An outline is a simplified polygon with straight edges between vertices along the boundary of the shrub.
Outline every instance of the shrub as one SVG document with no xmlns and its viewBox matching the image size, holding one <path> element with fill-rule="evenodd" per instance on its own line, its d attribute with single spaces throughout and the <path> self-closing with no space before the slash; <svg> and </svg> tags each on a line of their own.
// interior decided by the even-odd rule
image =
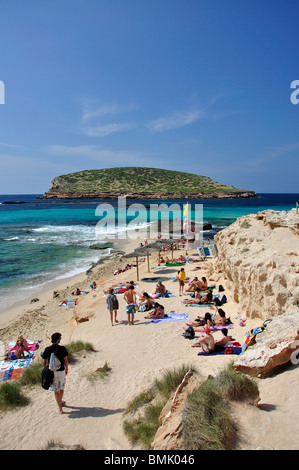
<svg viewBox="0 0 299 470">
<path fill-rule="evenodd" d="M 258 398 L 259 394 L 258 386 L 256 382 L 251 378 L 245 374 L 235 372 L 232 361 L 228 366 L 228 367 L 219 373 L 215 380 L 219 390 L 221 390 L 221 396 L 225 399 L 235 401 L 243 401 L 249 399 L 254 401 Z"/>
<path fill-rule="evenodd" d="M 191 367 L 184 365 L 177 370 L 167 371 L 160 380 L 156 380 L 153 386 L 147 392 L 142 392 L 131 401 L 127 407 L 126 413 L 130 412 L 134 413 L 142 407 L 144 407 L 138 418 L 124 421 L 123 427 L 125 432 L 132 444 L 140 443 L 148 450 L 160 425 L 159 420 L 161 412 L 167 401 L 180 384 L 184 376 Z"/>
<path fill-rule="evenodd" d="M 79 340 L 79 341 L 72 342 L 66 345 L 65 346 L 68 352 L 68 358 L 69 362 L 73 362 L 76 360 L 75 359 L 74 355 L 79 352 L 82 351 L 95 351 L 95 350 L 92 344 L 88 342 L 84 342 Z"/>
<path fill-rule="evenodd" d="M 24 370 L 19 380 L 20 385 L 24 386 L 29 385 L 36 385 L 41 383 L 41 375 L 43 367 L 43 365 L 40 361 L 35 363 L 30 364 L 30 366 Z"/>
<path fill-rule="evenodd" d="M 20 384 L 15 381 L 8 381 L 10 382 L 5 382 L 1 384 L 0 389 L 0 409 L 3 410 L 11 409 L 16 407 L 23 406 L 27 405 L 29 402 L 28 398 L 23 394 L 22 388 Z"/>
<path fill-rule="evenodd" d="M 228 450 L 233 448 L 233 443 L 235 442 L 236 430 L 231 419 L 229 410 L 227 404 L 222 398 L 213 379 L 209 379 L 188 396 L 183 415 L 183 429 L 182 434 L 184 450 Z"/>
</svg>

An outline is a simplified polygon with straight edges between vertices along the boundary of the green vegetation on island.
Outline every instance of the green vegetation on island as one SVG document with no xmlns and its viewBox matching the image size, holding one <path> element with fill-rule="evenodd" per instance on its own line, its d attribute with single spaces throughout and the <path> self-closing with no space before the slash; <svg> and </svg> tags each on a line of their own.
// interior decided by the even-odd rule
<svg viewBox="0 0 299 470">
<path fill-rule="evenodd" d="M 185 172 L 155 168 L 135 167 L 117 167 L 115 168 L 93 170 L 86 170 L 59 176 L 54 178 L 50 186 L 49 192 L 45 193 L 45 197 L 49 196 L 56 191 L 63 193 L 71 193 L 75 194 L 111 192 L 126 193 L 130 192 L 133 193 L 151 194 L 156 193 L 160 194 L 187 193 L 203 193 L 236 194 L 244 192 L 252 197 L 256 194 L 252 191 L 244 190 L 217 182 L 209 177 Z"/>
</svg>

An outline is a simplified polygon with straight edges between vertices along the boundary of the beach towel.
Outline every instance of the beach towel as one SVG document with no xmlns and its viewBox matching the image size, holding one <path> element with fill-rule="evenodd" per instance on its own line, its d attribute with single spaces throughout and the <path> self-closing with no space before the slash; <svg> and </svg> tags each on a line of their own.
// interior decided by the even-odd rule
<svg viewBox="0 0 299 470">
<path fill-rule="evenodd" d="M 23 371 L 28 368 L 34 357 L 40 341 L 33 341 L 27 340 L 29 352 L 25 352 L 25 359 L 20 359 L 8 360 L 0 361 L 0 382 L 8 380 L 16 379 L 20 378 Z M 11 341 L 9 344 L 9 348 L 5 351 L 7 352 L 8 350 L 13 351 L 18 348 L 11 348 L 11 346 L 14 346 L 15 342 Z"/>
<path fill-rule="evenodd" d="M 249 346 L 255 343 L 255 338 L 257 334 L 263 332 L 265 328 L 262 325 L 261 327 L 257 327 L 252 329 L 247 332 L 243 340 L 242 345 L 242 354 L 244 353 Z"/>
<path fill-rule="evenodd" d="M 221 355 L 240 355 L 242 351 L 242 347 L 240 346 L 236 346 L 233 344 L 230 343 L 226 346 L 222 346 L 216 347 L 214 351 L 210 353 L 209 353 L 202 351 L 197 354 L 197 355 L 202 356 Z"/>
<path fill-rule="evenodd" d="M 154 299 L 158 298 L 162 298 L 175 297 L 175 295 L 168 291 L 164 294 L 159 296 L 159 295 L 152 293 L 154 294 L 150 294 L 150 296 Z"/>
<path fill-rule="evenodd" d="M 176 321 L 184 321 L 189 320 L 189 318 L 187 314 L 169 313 L 168 315 L 161 319 L 151 319 L 150 323 L 171 322 Z"/>
<path fill-rule="evenodd" d="M 223 326 L 219 326 L 221 325 L 214 326 L 210 328 L 212 331 L 216 331 L 224 329 L 224 328 L 229 329 L 233 329 L 233 325 L 231 322 L 230 324 L 226 324 Z"/>
<path fill-rule="evenodd" d="M 203 307 L 207 308 L 209 307 L 213 307 L 214 304 L 203 303 L 199 304 L 195 303 L 188 303 L 183 305 L 185 305 L 185 307 Z"/>
</svg>

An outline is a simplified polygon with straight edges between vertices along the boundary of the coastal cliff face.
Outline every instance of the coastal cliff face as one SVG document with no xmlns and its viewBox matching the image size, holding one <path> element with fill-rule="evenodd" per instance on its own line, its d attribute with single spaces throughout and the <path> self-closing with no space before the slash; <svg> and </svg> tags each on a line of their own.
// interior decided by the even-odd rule
<svg viewBox="0 0 299 470">
<path fill-rule="evenodd" d="M 129 191 L 125 192 L 121 191 L 87 191 L 75 192 L 59 190 L 50 190 L 41 197 L 47 199 L 116 199 L 122 196 L 131 199 L 170 199 L 168 200 L 177 199 L 215 199 L 238 198 L 253 198 L 257 197 L 255 191 L 246 191 L 212 192 L 167 192 L 150 191 L 146 192 L 138 191 Z"/>
<path fill-rule="evenodd" d="M 219 253 L 219 259 L 215 267 L 216 272 L 224 274 L 227 281 L 227 286 L 233 293 L 234 300 L 239 306 L 239 313 L 250 318 L 259 318 L 264 320 L 287 311 L 289 307 L 297 306 L 299 301 L 299 215 L 294 209 L 288 212 L 268 210 L 239 218 L 236 222 L 217 234 L 215 238 Z"/>
</svg>

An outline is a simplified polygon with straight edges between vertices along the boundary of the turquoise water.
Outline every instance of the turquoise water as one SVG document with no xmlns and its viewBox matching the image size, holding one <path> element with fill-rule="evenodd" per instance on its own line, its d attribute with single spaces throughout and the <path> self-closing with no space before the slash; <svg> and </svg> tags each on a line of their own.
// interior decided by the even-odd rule
<svg viewBox="0 0 299 470">
<path fill-rule="evenodd" d="M 98 243 L 102 228 L 97 226 L 101 218 L 96 210 L 101 201 L 67 201 L 63 200 L 51 201 L 37 199 L 35 195 L 2 195 L 0 199 L 0 301 L 2 308 L 30 293 L 32 289 L 43 285 L 50 280 L 63 278 L 86 270 L 93 261 L 97 261 L 99 257 L 99 250 L 91 250 L 90 245 Z M 191 209 L 197 204 L 203 204 L 203 221 L 212 224 L 212 230 L 203 233 L 205 238 L 212 238 L 215 233 L 230 224 L 240 216 L 267 209 L 282 210 L 291 210 L 299 199 L 299 194 L 261 194 L 259 199 L 204 200 L 192 201 Z M 117 211 L 117 201 L 106 200 L 108 211 L 101 214 L 113 223 L 108 226 L 110 234 L 125 237 L 125 229 L 128 228 L 134 231 L 137 227 L 148 226 L 150 219 L 149 204 L 176 203 L 182 207 L 188 201 L 127 201 L 127 206 L 131 206 L 131 210 Z M 146 209 L 140 212 L 137 220 L 133 203 L 146 204 Z M 126 227 L 119 230 L 118 218 L 125 221 Z M 4 201 L 24 201 L 24 204 L 3 204 Z M 109 256 L 110 250 L 101 251 L 101 256 Z M 158 213 L 151 211 L 151 216 L 155 218 Z M 191 211 L 191 220 L 194 216 L 194 210 Z"/>
</svg>

